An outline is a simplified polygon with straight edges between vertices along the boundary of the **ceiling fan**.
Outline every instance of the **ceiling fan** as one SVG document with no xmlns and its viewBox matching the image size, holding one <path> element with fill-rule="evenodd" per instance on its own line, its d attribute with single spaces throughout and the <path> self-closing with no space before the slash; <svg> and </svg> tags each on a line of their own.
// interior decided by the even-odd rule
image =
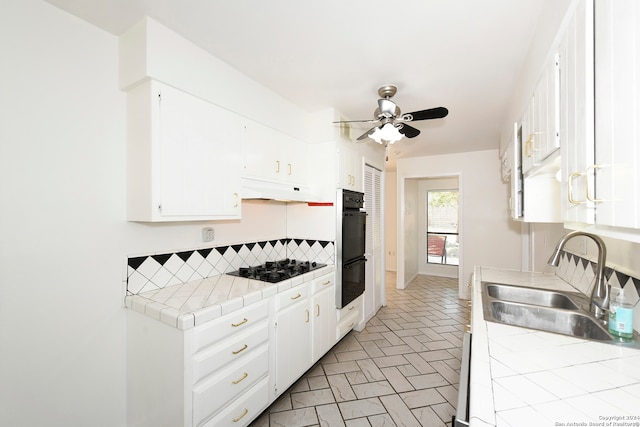
<svg viewBox="0 0 640 427">
<path fill-rule="evenodd" d="M 445 118 L 448 114 L 448 109 L 443 107 L 439 107 L 402 114 L 398 106 L 390 99 L 397 93 L 397 87 L 394 85 L 384 85 L 377 90 L 380 97 L 378 100 L 378 107 L 374 113 L 374 119 L 369 120 L 337 121 L 333 123 L 379 123 L 356 139 L 361 141 L 368 137 L 383 145 L 392 144 L 404 136 L 408 138 L 413 138 L 421 134 L 419 130 L 407 124 L 409 122 Z"/>
</svg>

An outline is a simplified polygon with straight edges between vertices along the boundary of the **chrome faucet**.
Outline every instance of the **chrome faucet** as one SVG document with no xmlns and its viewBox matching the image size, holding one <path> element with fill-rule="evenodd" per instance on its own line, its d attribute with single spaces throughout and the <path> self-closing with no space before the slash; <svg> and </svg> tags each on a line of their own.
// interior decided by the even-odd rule
<svg viewBox="0 0 640 427">
<path fill-rule="evenodd" d="M 604 242 L 599 236 L 579 231 L 574 231 L 567 234 L 560 239 L 553 253 L 547 264 L 558 267 L 560 258 L 560 252 L 568 241 L 572 238 L 578 236 L 585 236 L 591 238 L 596 244 L 598 248 L 598 256 L 596 277 L 596 281 L 591 293 L 590 307 L 590 311 L 594 314 L 597 319 L 606 320 L 605 315 L 609 310 L 610 294 L 610 287 L 605 282 L 604 272 L 606 259 L 606 247 Z"/>
</svg>

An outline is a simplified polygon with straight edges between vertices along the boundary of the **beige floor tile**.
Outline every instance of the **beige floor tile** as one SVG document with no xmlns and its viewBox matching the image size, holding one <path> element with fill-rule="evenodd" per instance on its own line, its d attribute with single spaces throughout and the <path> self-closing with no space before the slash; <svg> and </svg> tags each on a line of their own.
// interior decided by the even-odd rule
<svg viewBox="0 0 640 427">
<path fill-rule="evenodd" d="M 297 426 L 377 427 L 406 426 L 451 427 L 451 417 L 454 413 L 457 399 L 462 340 L 464 325 L 468 323 L 469 309 L 466 302 L 457 299 L 457 280 L 420 275 L 404 290 L 395 289 L 395 276 L 387 274 L 387 306 L 380 309 L 361 332 L 352 331 L 249 426 L 254 427 Z"/>
</svg>

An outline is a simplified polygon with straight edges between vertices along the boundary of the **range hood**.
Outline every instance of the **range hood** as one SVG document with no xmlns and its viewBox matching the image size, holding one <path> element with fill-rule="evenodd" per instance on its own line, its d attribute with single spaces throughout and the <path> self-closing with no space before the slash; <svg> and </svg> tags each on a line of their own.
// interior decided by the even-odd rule
<svg viewBox="0 0 640 427">
<path fill-rule="evenodd" d="M 273 182 L 257 180 L 249 178 L 242 178 L 242 199 L 253 199 L 274 200 L 286 202 L 312 202 L 317 201 L 317 196 L 311 192 L 310 188 L 306 186 L 302 186 L 286 183 Z"/>
</svg>

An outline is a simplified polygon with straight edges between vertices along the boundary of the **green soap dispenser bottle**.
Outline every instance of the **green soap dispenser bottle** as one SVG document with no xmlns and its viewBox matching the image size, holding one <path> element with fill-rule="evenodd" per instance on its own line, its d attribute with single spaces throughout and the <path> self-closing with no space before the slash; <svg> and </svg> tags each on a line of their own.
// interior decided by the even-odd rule
<svg viewBox="0 0 640 427">
<path fill-rule="evenodd" d="M 629 339 L 633 338 L 633 306 L 627 297 L 625 299 L 624 290 L 621 288 L 616 298 L 610 301 L 608 329 L 611 334 L 620 338 Z"/>
</svg>

